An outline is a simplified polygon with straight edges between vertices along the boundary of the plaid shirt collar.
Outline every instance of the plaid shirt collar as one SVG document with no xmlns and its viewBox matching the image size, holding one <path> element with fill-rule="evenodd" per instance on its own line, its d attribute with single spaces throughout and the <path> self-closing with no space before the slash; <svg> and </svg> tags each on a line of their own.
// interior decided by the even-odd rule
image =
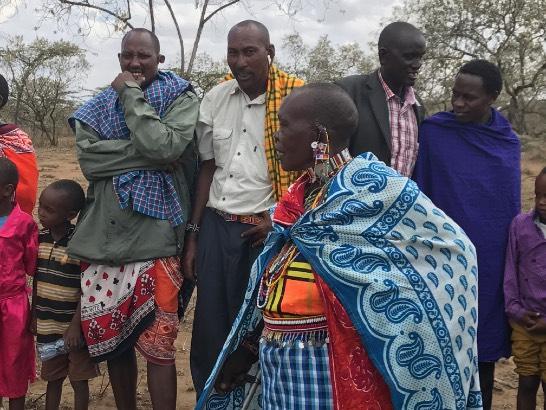
<svg viewBox="0 0 546 410">
<path fill-rule="evenodd" d="M 381 70 L 379 68 L 378 73 L 379 80 L 385 92 L 387 101 L 395 97 L 399 98 L 390 88 L 384 80 L 381 74 Z M 414 89 L 410 86 L 405 88 L 404 104 L 413 105 L 417 102 L 415 95 Z"/>
</svg>

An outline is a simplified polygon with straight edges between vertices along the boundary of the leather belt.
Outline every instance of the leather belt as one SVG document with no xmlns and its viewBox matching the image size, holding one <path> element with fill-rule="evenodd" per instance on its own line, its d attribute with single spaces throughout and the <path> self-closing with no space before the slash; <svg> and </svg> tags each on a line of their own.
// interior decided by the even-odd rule
<svg viewBox="0 0 546 410">
<path fill-rule="evenodd" d="M 226 221 L 229 222 L 238 222 L 246 224 L 255 225 L 259 225 L 263 221 L 262 217 L 255 215 L 238 215 L 232 214 L 215 209 L 213 210 Z"/>
</svg>

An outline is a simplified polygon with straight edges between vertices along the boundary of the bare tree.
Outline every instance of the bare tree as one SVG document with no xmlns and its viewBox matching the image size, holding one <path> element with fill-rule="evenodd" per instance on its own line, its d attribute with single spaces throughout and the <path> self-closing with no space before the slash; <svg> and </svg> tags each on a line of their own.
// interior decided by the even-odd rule
<svg viewBox="0 0 546 410">
<path fill-rule="evenodd" d="M 202 98 L 204 94 L 216 85 L 223 81 L 226 75 L 229 71 L 229 68 L 224 60 L 214 60 L 210 55 L 205 52 L 199 52 L 195 58 L 191 78 L 192 84 L 198 96 Z"/>
<path fill-rule="evenodd" d="M 179 70 L 185 77 L 191 77 L 198 51 L 201 37 L 205 25 L 219 13 L 228 8 L 239 4 L 250 3 L 242 0 L 194 0 L 194 6 L 199 12 L 199 19 L 196 30 L 195 38 L 187 63 L 186 58 L 184 39 L 180 28 L 180 20 L 173 8 L 173 2 L 168 0 L 42 0 L 42 9 L 47 15 L 60 21 L 67 22 L 74 16 L 79 23 L 78 32 L 83 35 L 88 35 L 99 16 L 104 21 L 115 31 L 124 31 L 134 27 L 134 15 L 133 11 L 135 7 L 144 7 L 149 18 L 151 31 L 157 30 L 155 17 L 162 8 L 167 8 L 178 37 L 180 55 L 180 65 Z M 306 5 L 304 1 L 285 0 L 269 0 L 262 3 L 276 6 L 292 17 Z M 320 0 L 325 4 L 336 0 Z"/>
<path fill-rule="evenodd" d="M 88 67 L 84 51 L 74 44 L 62 41 L 54 42 L 39 38 L 28 44 L 24 43 L 21 37 L 8 38 L 8 43 L 4 48 L 0 48 L 0 63 L 10 74 L 10 81 L 13 101 L 8 108 L 14 123 L 21 123 L 39 131 L 52 145 L 57 145 L 57 127 L 60 122 L 64 122 L 65 107 L 71 106 L 71 96 L 81 89 L 79 80 Z"/>
<path fill-rule="evenodd" d="M 287 55 L 286 61 L 279 63 L 281 67 L 303 79 L 308 82 L 327 81 L 332 81 L 351 74 L 365 73 L 372 70 L 374 65 L 373 60 L 370 56 L 366 55 L 357 43 L 350 43 L 339 46 L 331 43 L 327 36 L 322 36 L 313 47 L 306 45 L 299 34 L 295 33 L 284 37 L 282 47 Z"/>
</svg>

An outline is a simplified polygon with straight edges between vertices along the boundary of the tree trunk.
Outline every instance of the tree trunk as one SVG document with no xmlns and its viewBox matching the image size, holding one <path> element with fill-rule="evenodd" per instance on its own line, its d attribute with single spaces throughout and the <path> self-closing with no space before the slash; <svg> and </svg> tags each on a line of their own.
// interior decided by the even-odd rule
<svg viewBox="0 0 546 410">
<path fill-rule="evenodd" d="M 23 82 L 22 80 L 20 84 L 17 88 L 16 102 L 13 117 L 13 122 L 14 124 L 18 124 L 19 120 L 19 116 L 21 105 L 22 96 L 23 90 Z"/>
<path fill-rule="evenodd" d="M 164 2 L 168 9 L 176 29 L 179 42 L 181 57 L 181 65 L 180 67 L 181 71 L 181 75 L 184 75 L 185 58 L 184 53 L 184 44 L 183 39 L 179 25 L 175 14 L 169 1 L 170 0 L 164 0 Z"/>
<path fill-rule="evenodd" d="M 57 146 L 57 142 L 55 136 L 50 134 L 50 133 L 47 126 L 44 122 L 42 118 L 39 121 L 41 133 L 42 135 L 42 140 L 44 133 L 51 147 L 52 145 L 53 147 Z"/>
<path fill-rule="evenodd" d="M 196 36 L 192 50 L 189 63 L 186 72 L 186 77 L 190 78 L 199 43 L 202 31 L 205 23 L 205 19 L 206 11 L 208 4 L 209 0 L 205 0 L 202 7 L 200 19 L 199 24 L 197 30 Z"/>
<path fill-rule="evenodd" d="M 149 9 L 151 24 L 151 30 L 154 34 L 155 32 L 155 20 L 154 15 L 153 0 L 149 0 Z"/>
<path fill-rule="evenodd" d="M 527 134 L 527 130 L 525 118 L 525 111 L 520 104 L 516 96 L 511 96 L 508 108 L 508 118 L 511 123 L 513 129 L 519 134 Z"/>
</svg>

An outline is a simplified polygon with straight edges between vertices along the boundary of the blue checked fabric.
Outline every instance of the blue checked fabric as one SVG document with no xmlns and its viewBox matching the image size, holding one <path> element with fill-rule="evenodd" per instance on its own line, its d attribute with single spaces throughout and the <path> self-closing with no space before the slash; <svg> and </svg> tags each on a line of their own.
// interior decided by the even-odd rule
<svg viewBox="0 0 546 410">
<path fill-rule="evenodd" d="M 142 170 L 136 170 L 113 177 L 114 190 L 117 196 L 122 209 L 132 206 L 133 210 L 148 216 L 159 219 L 169 220 L 174 227 L 183 223 L 184 217 L 172 175 L 164 171 Z M 70 126 L 74 127 L 74 121 L 78 120 L 92 127 L 102 139 L 130 139 L 130 131 L 126 123 L 123 108 L 116 91 L 109 87 L 78 109 L 69 119 Z M 147 87 L 144 93 L 144 98 L 154 109 L 160 118 L 163 118 L 169 107 L 190 85 L 187 81 L 170 72 L 159 71 L 157 79 Z"/>
<path fill-rule="evenodd" d="M 301 342 L 297 342 L 283 346 L 275 342 L 266 342 L 262 340 L 259 353 L 262 378 L 263 408 L 269 410 L 333 410 L 333 401 L 328 360 L 328 348 L 326 343 L 321 346 L 314 346 Z"/>
</svg>

